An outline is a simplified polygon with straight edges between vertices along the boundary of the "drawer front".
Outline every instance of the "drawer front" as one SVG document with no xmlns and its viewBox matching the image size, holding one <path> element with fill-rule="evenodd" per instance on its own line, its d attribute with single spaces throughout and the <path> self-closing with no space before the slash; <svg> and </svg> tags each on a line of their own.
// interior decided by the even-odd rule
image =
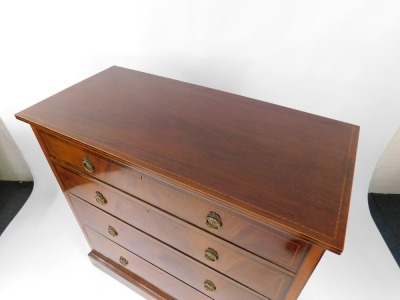
<svg viewBox="0 0 400 300">
<path fill-rule="evenodd" d="M 305 243 L 294 237 L 281 233 L 240 214 L 217 203 L 198 196 L 159 181 L 150 177 L 143 177 L 142 184 L 142 194 L 140 198 L 147 202 L 168 212 L 214 235 L 218 236 L 235 244 L 242 248 L 276 264 L 292 272 L 297 272 L 298 268 L 309 248 L 309 244 Z"/>
<path fill-rule="evenodd" d="M 196 195 L 159 180 L 148 175 L 101 157 L 76 145 L 58 138 L 43 133 L 43 137 L 52 156 L 85 173 L 139 198 L 175 216 L 199 227 L 213 234 L 221 237 L 253 253 L 277 264 L 292 272 L 296 272 L 309 247 L 307 243 L 293 237 L 277 231 L 243 216 L 207 198 Z M 94 172 L 87 172 L 82 162 L 85 157 L 89 158 L 94 167 Z M 218 227 L 219 217 L 221 226 L 217 229 L 210 228 L 209 225 Z M 208 226 L 206 220 L 208 218 Z"/>
<path fill-rule="evenodd" d="M 117 263 L 154 285 L 161 289 L 168 294 L 177 299 L 211 300 L 210 298 L 160 269 L 142 259 L 136 255 L 97 233 L 88 227 L 83 227 L 94 249 L 103 255 Z"/>
<path fill-rule="evenodd" d="M 265 261 L 223 241 L 197 228 L 190 227 L 184 222 L 177 220 L 166 214 L 139 200 L 117 191 L 111 187 L 78 175 L 62 167 L 56 166 L 57 170 L 68 192 L 73 194 L 107 212 L 166 243 L 214 269 L 223 273 L 256 291 L 271 298 L 277 298 L 286 291 L 292 281 L 292 277 L 277 270 Z M 102 199 L 98 199 L 100 193 Z"/>
<path fill-rule="evenodd" d="M 148 261 L 200 291 L 209 296 L 216 299 L 236 299 L 240 300 L 244 299 L 253 300 L 266 298 L 250 290 L 219 273 L 197 262 L 142 232 L 84 202 L 73 196 L 70 197 L 71 202 L 82 224 L 94 230 L 137 255 L 143 259 Z M 207 290 L 212 284 L 216 287 L 215 291 Z M 206 281 L 213 283 L 206 287 Z"/>
<path fill-rule="evenodd" d="M 108 160 L 72 143 L 68 142 L 61 138 L 42 133 L 41 135 L 52 157 L 65 163 L 80 171 L 112 185 L 120 189 L 130 192 L 140 190 L 140 183 L 142 174 L 133 169 Z M 92 169 L 89 168 L 91 164 Z"/>
</svg>

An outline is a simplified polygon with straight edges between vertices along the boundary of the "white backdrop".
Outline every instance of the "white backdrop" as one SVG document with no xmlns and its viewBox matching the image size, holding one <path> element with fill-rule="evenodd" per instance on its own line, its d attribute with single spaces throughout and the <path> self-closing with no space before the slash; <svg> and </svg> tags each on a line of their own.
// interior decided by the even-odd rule
<svg viewBox="0 0 400 300">
<path fill-rule="evenodd" d="M 367 202 L 368 187 L 376 163 L 400 124 L 400 1 L 349 1 L 240 1 L 236 0 L 168 1 L 74 1 L 0 1 L 0 116 L 16 141 L 28 163 L 35 181 L 35 188 L 28 202 L 0 238 L 0 299 L 21 299 L 31 297 L 45 299 L 69 299 L 73 298 L 102 299 L 137 299 L 129 289 L 112 280 L 92 266 L 86 256 L 89 250 L 29 127 L 13 118 L 15 113 L 79 81 L 112 65 L 117 65 L 219 89 L 359 125 L 361 131 L 345 250 L 341 256 L 326 253 L 299 299 L 305 300 L 356 299 L 400 299 L 400 271 L 370 217 Z"/>
</svg>

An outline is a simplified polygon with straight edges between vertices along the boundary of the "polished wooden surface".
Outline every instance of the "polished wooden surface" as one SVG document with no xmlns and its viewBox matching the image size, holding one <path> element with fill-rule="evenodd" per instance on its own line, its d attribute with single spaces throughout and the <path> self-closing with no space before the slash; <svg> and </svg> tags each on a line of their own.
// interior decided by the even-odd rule
<svg viewBox="0 0 400 300">
<path fill-rule="evenodd" d="M 68 142 L 64 139 L 43 133 L 42 132 L 42 137 L 51 156 L 72 166 L 77 169 L 90 175 L 104 182 L 106 182 L 118 188 L 126 191 L 132 194 L 136 195 L 141 192 L 139 185 L 143 174 L 120 164 L 112 163 L 106 159 L 89 151 L 85 148 Z M 87 172 L 83 166 L 82 161 L 85 157 L 90 159 L 94 167 L 93 173 Z"/>
<path fill-rule="evenodd" d="M 89 256 L 95 265 L 126 284 L 154 299 L 296 299 L 326 250 L 340 253 L 343 249 L 359 129 L 355 126 L 259 101 L 164 78 L 117 67 L 112 67 L 19 113 L 15 117 L 31 124 L 49 163 L 92 249 Z"/>
<path fill-rule="evenodd" d="M 276 266 L 211 235 L 196 228 L 190 227 L 185 223 L 171 218 L 166 214 L 131 197 L 124 196 L 104 185 L 96 183 L 70 172 L 63 168 L 58 167 L 58 172 L 69 192 L 81 198 L 103 210 L 122 219 L 126 222 L 169 245 L 216 270 L 221 272 L 262 294 L 276 298 L 288 288 L 294 274 Z M 87 212 L 81 222 L 102 223 L 98 214 L 87 206 L 82 207 Z M 218 254 L 217 262 L 205 259 L 205 251 L 209 248 L 216 250 Z M 95 191 L 100 191 L 107 200 L 107 204 L 101 205 L 95 199 Z M 98 228 L 99 225 L 92 225 L 92 228 Z M 91 217 L 86 216 L 92 212 Z"/>
<path fill-rule="evenodd" d="M 151 297 L 168 300 L 177 299 L 184 299 L 205 300 L 210 298 L 189 286 L 134 254 L 121 247 L 90 229 L 86 227 L 85 230 L 95 246 L 101 251 L 101 254 L 95 251 L 95 256 L 100 257 L 107 267 L 113 271 L 113 275 L 124 276 L 126 280 L 132 282 L 134 286 L 139 287 L 147 293 L 143 295 L 147 298 Z M 122 266 L 119 261 L 121 256 L 127 259 L 129 265 Z M 111 259 L 113 263 L 107 261 Z M 94 254 L 92 250 L 92 255 Z"/>
<path fill-rule="evenodd" d="M 90 207 L 90 205 L 72 196 L 70 198 L 72 203 L 84 225 L 107 237 L 111 240 L 120 245 L 126 249 L 130 249 L 136 255 L 147 261 L 149 261 L 163 270 L 212 298 L 221 299 L 253 300 L 268 299 L 254 292 L 223 275 L 212 270 L 176 251 L 170 247 L 143 233 L 104 213 Z M 285 276 L 277 274 L 279 276 L 265 278 L 266 281 L 271 280 L 269 287 L 271 292 L 278 292 L 270 296 L 278 299 L 281 291 L 276 289 L 288 288 L 289 281 L 284 285 Z M 209 291 L 204 288 L 204 280 L 211 280 L 218 288 L 214 291 Z M 90 236 L 95 249 L 109 257 L 107 254 L 108 248 L 99 247 Z M 107 232 L 110 225 L 118 232 L 116 236 L 111 235 Z M 132 264 L 133 269 L 136 264 Z"/>
<path fill-rule="evenodd" d="M 199 192 L 238 209 L 253 217 L 278 227 L 331 251 L 338 253 L 343 251 L 359 128 L 356 126 L 227 93 L 117 67 L 112 67 L 67 89 L 32 107 L 17 114 L 17 118 L 84 143 L 103 154 L 162 177 L 176 185 Z"/>
<path fill-rule="evenodd" d="M 53 137 L 47 134 L 41 134 L 52 157 L 78 170 L 85 172 L 82 162 L 83 157 L 89 157 L 95 166 L 95 172 L 86 174 L 110 184 L 174 215 L 211 233 L 222 237 L 260 256 L 278 264 L 292 272 L 296 272 L 309 246 L 308 244 L 293 236 L 267 228 L 263 224 L 245 216 L 239 215 L 233 211 L 207 200 L 188 193 L 166 184 L 147 175 L 125 167 L 100 157 L 74 144 L 69 143 L 62 139 Z M 86 199 L 93 199 L 88 193 L 91 185 L 83 182 L 85 180 L 69 176 L 61 169 L 57 167 L 63 175 L 65 188 L 81 195 Z M 224 225 L 218 230 L 210 229 L 205 222 L 205 218 L 210 211 L 216 212 L 221 216 Z M 122 219 L 126 220 L 133 217 L 128 215 L 126 210 L 115 215 L 125 214 Z"/>
<path fill-rule="evenodd" d="M 115 262 L 93 249 L 88 255 L 93 265 L 106 273 L 123 284 L 127 286 L 133 290 L 138 294 L 144 297 L 148 300 L 174 300 L 177 299 L 167 294 L 159 288 L 149 283 L 136 274 L 126 269 L 121 267 Z"/>
<path fill-rule="evenodd" d="M 284 299 L 287 300 L 293 300 L 297 299 L 309 278 L 325 252 L 326 250 L 316 245 L 313 245 L 304 259 L 297 275 Z"/>
</svg>

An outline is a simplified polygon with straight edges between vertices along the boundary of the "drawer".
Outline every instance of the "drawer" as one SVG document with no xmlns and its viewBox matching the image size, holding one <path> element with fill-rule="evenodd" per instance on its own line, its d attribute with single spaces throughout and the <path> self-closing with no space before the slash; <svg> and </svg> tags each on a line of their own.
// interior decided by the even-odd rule
<svg viewBox="0 0 400 300">
<path fill-rule="evenodd" d="M 177 188 L 171 185 L 162 183 L 156 179 L 148 176 L 143 176 L 142 185 L 142 194 L 139 198 L 176 216 L 216 236 L 233 243 L 242 248 L 276 264 L 292 272 L 296 272 L 310 246 L 309 244 L 293 236 L 279 232 L 264 224 L 255 221 L 246 215 L 237 212 L 230 208 L 226 207 L 199 195 L 195 195 L 185 190 Z M 212 228 L 208 225 L 218 225 Z"/>
<path fill-rule="evenodd" d="M 98 232 L 123 247 L 131 251 L 143 259 L 148 261 L 170 274 L 209 296 L 216 299 L 236 299 L 240 300 L 244 299 L 251 300 L 268 299 L 223 275 L 193 260 L 188 257 L 142 232 L 137 230 L 130 226 L 86 203 L 73 196 L 69 196 L 72 204 L 82 224 Z M 215 290 L 211 291 L 206 288 L 205 282 L 210 282 L 208 287 L 214 286 Z"/>
<path fill-rule="evenodd" d="M 263 258 L 275 263 L 292 272 L 296 272 L 309 247 L 309 244 L 291 236 L 280 232 L 220 204 L 213 200 L 176 187 L 149 175 L 104 158 L 79 146 L 61 139 L 46 134 L 42 134 L 49 151 L 53 157 L 85 173 L 139 198 L 177 217 L 201 228 L 213 234 L 231 242 Z M 95 168 L 93 172 L 86 171 L 82 162 L 85 157 L 89 159 Z M 213 222 L 223 224 L 217 229 L 210 228 L 206 223 L 207 218 L 209 226 Z"/>
<path fill-rule="evenodd" d="M 52 157 L 67 164 L 80 171 L 90 175 L 104 182 L 106 182 L 118 188 L 131 193 L 140 190 L 141 173 L 131 168 L 129 168 L 118 163 L 112 162 L 97 155 L 73 143 L 71 143 L 61 138 L 42 133 L 41 135 Z"/>
<path fill-rule="evenodd" d="M 182 252 L 244 284 L 254 290 L 271 298 L 277 298 L 289 287 L 292 277 L 278 270 L 268 262 L 230 244 L 186 223 L 176 219 L 165 213 L 139 200 L 122 193 L 106 185 L 70 171 L 57 165 L 56 169 L 69 193 L 73 194 L 122 220 L 168 244 Z M 101 195 L 101 200 L 95 197 Z"/>
<path fill-rule="evenodd" d="M 114 66 L 16 114 L 17 118 L 30 124 L 69 203 L 83 230 L 93 229 L 103 242 L 109 242 L 121 251 L 130 251 L 168 276 L 165 283 L 160 276 L 156 284 L 167 292 L 148 283 L 147 291 L 157 299 L 168 299 L 168 293 L 173 294 L 173 279 L 199 294 L 177 294 L 177 298 L 187 300 L 205 297 L 220 299 L 297 299 L 326 249 L 338 254 L 343 252 L 360 127 L 248 98 Z M 94 249 L 89 255 L 96 264 L 126 280 L 132 285 L 141 285 L 141 278 L 118 264 L 118 255 L 111 260 Z M 203 289 L 205 280 L 215 282 L 217 289 L 213 293 Z M 103 244 L 88 241 L 107 254 Z"/>
<path fill-rule="evenodd" d="M 192 288 L 186 284 L 146 261 L 136 255 L 104 237 L 89 228 L 85 226 L 84 229 L 88 237 L 93 248 L 100 253 L 128 270 L 139 276 L 145 280 L 161 289 L 172 297 L 167 299 L 183 299 L 206 300 L 210 300 L 209 297 Z"/>
</svg>

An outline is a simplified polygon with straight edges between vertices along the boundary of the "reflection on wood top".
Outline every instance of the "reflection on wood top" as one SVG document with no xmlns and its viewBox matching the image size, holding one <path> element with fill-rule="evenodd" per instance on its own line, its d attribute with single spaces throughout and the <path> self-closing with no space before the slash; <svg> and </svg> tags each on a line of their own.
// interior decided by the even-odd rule
<svg viewBox="0 0 400 300">
<path fill-rule="evenodd" d="M 72 139 L 82 141 L 112 157 L 116 157 L 129 165 L 138 166 L 187 187 L 217 199 L 221 202 L 241 209 L 252 215 L 337 253 L 343 250 L 359 130 L 357 126 L 240 96 L 191 84 L 118 67 L 111 67 L 17 114 L 17 118 L 62 133 Z"/>
</svg>

